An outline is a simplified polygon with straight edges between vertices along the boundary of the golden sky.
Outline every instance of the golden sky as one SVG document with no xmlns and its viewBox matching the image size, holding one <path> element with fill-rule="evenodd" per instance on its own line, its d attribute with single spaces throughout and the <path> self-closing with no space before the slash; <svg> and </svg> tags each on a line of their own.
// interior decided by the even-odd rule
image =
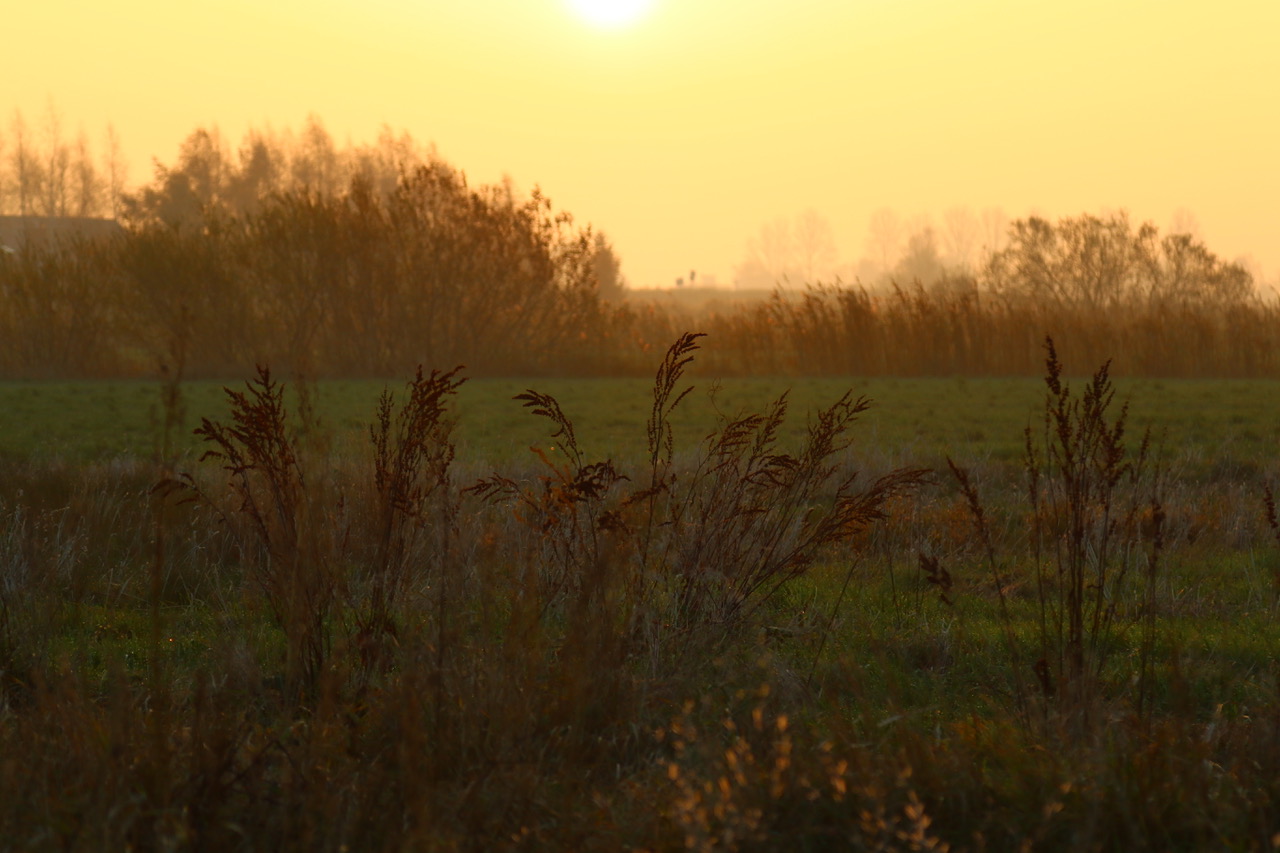
<svg viewBox="0 0 1280 853">
<path fill-rule="evenodd" d="M 227 0 L 216 2 L 18 0 L 6 10 L 0 68 L 7 114 L 18 108 L 34 124 L 54 104 L 72 133 L 82 125 L 97 144 L 108 121 L 115 124 L 137 181 L 149 176 L 152 157 L 173 163 L 180 140 L 198 125 L 217 124 L 234 145 L 248 127 L 298 128 L 314 112 L 338 141 L 370 142 L 383 124 L 407 131 L 480 183 L 509 174 L 522 189 L 538 184 L 559 207 L 609 233 L 633 285 L 668 284 L 693 268 L 727 285 L 763 223 L 814 209 L 831 221 L 841 262 L 852 264 L 864 253 L 868 221 L 875 210 L 889 206 L 905 219 L 962 205 L 1055 217 L 1123 208 L 1164 228 L 1180 207 L 1194 212 L 1208 246 L 1227 258 L 1249 255 L 1269 280 L 1280 278 L 1280 3 L 1275 0 L 1104 0 L 656 0 L 636 23 L 608 30 L 591 25 L 565 0 Z"/>
</svg>

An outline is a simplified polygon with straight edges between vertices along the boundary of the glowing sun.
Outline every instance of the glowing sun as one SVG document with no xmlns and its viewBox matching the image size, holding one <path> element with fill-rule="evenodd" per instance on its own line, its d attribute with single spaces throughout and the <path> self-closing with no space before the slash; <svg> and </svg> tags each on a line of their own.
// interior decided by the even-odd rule
<svg viewBox="0 0 1280 853">
<path fill-rule="evenodd" d="M 615 28 L 624 26 L 632 22 L 645 12 L 651 4 L 651 0 L 569 0 L 571 6 L 590 23 L 600 27 Z"/>
</svg>

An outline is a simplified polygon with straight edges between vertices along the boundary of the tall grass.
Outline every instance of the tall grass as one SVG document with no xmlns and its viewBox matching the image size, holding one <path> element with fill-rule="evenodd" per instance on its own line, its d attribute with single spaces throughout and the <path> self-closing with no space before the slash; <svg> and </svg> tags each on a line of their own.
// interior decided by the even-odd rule
<svg viewBox="0 0 1280 853">
<path fill-rule="evenodd" d="M 565 595 L 578 596 L 580 605 L 599 610 L 613 602 L 622 609 L 616 617 L 637 651 L 656 665 L 675 651 L 706 640 L 715 645 L 750 623 L 781 588 L 810 569 L 821 555 L 884 517 L 889 499 L 918 488 L 927 472 L 906 468 L 887 473 L 864 488 L 855 487 L 856 474 L 841 471 L 832 459 L 848 446 L 847 431 L 870 402 L 846 395 L 812 418 L 805 443 L 795 456 L 778 451 L 776 438 L 787 413 L 785 394 L 763 412 L 723 417 L 686 465 L 677 472 L 670 416 L 692 388 L 682 386 L 682 376 L 699 348 L 696 335 L 686 334 L 670 347 L 655 376 L 652 408 L 647 427 L 649 468 L 637 484 L 610 460 L 588 461 L 578 445 L 572 422 L 553 398 L 531 391 L 517 397 L 536 414 L 551 420 L 565 453 L 563 463 L 539 454 L 547 470 L 533 489 L 500 475 L 480 481 L 474 493 L 512 503 L 522 522 L 538 534 L 542 547 L 529 550 L 538 564 L 530 568 L 548 605 Z"/>
<path fill-rule="evenodd" d="M 228 396 L 228 415 L 199 427 L 214 454 L 184 481 L 200 495 L 151 489 L 156 466 L 6 466 L 0 479 L 0 845 L 20 849 L 927 849 L 1268 849 L 1280 827 L 1280 737 L 1269 576 L 1239 572 L 1243 549 L 1267 547 L 1261 536 L 1208 530 L 1192 551 L 1166 553 L 1157 508 L 1189 513 L 1194 481 L 1163 489 L 1136 449 L 1103 369 L 1075 393 L 1048 359 L 1044 420 L 1029 438 L 1029 480 L 1003 483 L 998 467 L 969 471 L 970 487 L 929 484 L 917 468 L 856 478 L 849 461 L 866 401 L 847 395 L 815 413 L 795 450 L 778 446 L 789 400 L 720 416 L 697 445 L 682 447 L 669 424 L 690 391 L 690 366 L 708 354 L 699 335 L 681 335 L 658 362 L 643 452 L 633 459 L 606 458 L 582 444 L 571 411 L 535 387 L 516 398 L 554 437 L 523 465 L 481 476 L 454 458 L 451 407 L 462 373 L 421 371 L 374 410 L 364 453 L 332 456 L 314 419 L 267 370 Z M 922 565 L 917 592 L 888 585 L 885 560 Z M 976 536 L 959 525 L 969 491 L 985 520 Z"/>
<path fill-rule="evenodd" d="M 1041 343 L 1046 333 L 1061 343 L 1063 359 L 1072 364 L 1099 364 L 1110 359 L 1125 375 L 1176 377 L 1273 377 L 1279 366 L 1261 343 L 1280 323 L 1275 304 L 1258 300 L 1221 305 L 1154 304 L 1138 301 L 1104 309 L 1000 297 L 971 285 L 951 289 L 897 288 L 889 294 L 873 294 L 859 286 L 816 286 L 803 292 L 777 296 L 768 303 L 711 318 L 702 324 L 723 346 L 713 368 L 724 375 L 859 376 L 1039 376 L 1042 370 Z"/>
<path fill-rule="evenodd" d="M 1097 369 L 1078 397 L 1073 396 L 1052 338 L 1046 338 L 1044 415 L 1039 436 L 1027 426 L 1024 463 L 1028 523 L 1027 554 L 1036 602 L 1036 642 L 1029 656 L 1015 634 L 1009 596 L 1022 579 L 1003 567 L 995 549 L 981 497 L 968 472 L 947 460 L 967 503 L 995 585 L 1012 665 L 1017 705 L 1025 715 L 1033 705 L 1087 729 L 1100 711 L 1100 700 L 1115 692 L 1107 689 L 1108 665 L 1128 628 L 1141 624 L 1143 633 L 1134 706 L 1143 710 L 1148 700 L 1150 654 L 1154 643 L 1154 592 L 1163 544 L 1164 517 L 1158 472 L 1150 472 L 1148 433 L 1133 452 L 1125 444 L 1128 404 L 1114 411 L 1115 393 L 1107 362 Z M 926 565 L 935 584 L 946 585 L 945 576 L 934 561 Z M 1030 695 L 1028 685 L 1036 684 L 1036 695 Z M 1025 672 L 1028 656 L 1035 661 Z"/>
<path fill-rule="evenodd" d="M 1275 377 L 1280 371 L 1271 340 L 1280 324 L 1277 304 L 1257 297 L 1215 302 L 1153 301 L 1136 297 L 1098 307 L 1001 294 L 967 279 L 928 289 L 916 285 L 873 294 L 859 285 L 819 285 L 698 318 L 652 304 L 602 301 L 593 275 L 590 231 L 577 230 L 540 195 L 521 205 L 488 188 L 471 189 L 453 172 L 423 168 L 385 198 L 356 185 L 344 195 L 291 194 L 271 198 L 238 218 L 211 217 L 202 227 L 139 226 L 108 242 L 35 247 L 0 261 L 0 375 L 11 377 L 144 376 L 182 360 L 187 377 L 245 376 L 259 362 L 316 376 L 386 376 L 411 373 L 416 364 L 467 364 L 473 375 L 643 375 L 672 338 L 696 322 L 719 342 L 705 364 L 718 375 L 861 376 L 1040 375 L 1040 342 L 1046 333 L 1058 340 L 1067 363 L 1112 363 L 1125 375 L 1183 377 Z"/>
</svg>

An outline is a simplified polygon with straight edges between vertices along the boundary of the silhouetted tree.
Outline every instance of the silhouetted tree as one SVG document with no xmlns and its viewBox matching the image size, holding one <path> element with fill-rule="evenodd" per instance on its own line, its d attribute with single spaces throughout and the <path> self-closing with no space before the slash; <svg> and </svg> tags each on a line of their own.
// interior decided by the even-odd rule
<svg viewBox="0 0 1280 853">
<path fill-rule="evenodd" d="M 205 215 L 213 213 L 227 198 L 229 172 L 226 167 L 227 157 L 220 133 L 216 127 L 211 129 L 201 127 L 192 132 L 180 146 L 178 164 L 169 168 L 156 161 L 155 176 L 151 184 L 124 198 L 123 207 L 126 218 L 137 224 L 159 222 L 172 226 L 199 222 Z"/>
<path fill-rule="evenodd" d="M 308 116 L 302 132 L 293 150 L 290 165 L 292 188 L 305 187 L 320 193 L 335 193 L 341 191 L 348 178 L 343 174 L 342 159 L 322 121 L 315 114 Z M 406 164 L 417 161 L 416 156 L 400 161 Z"/>
<path fill-rule="evenodd" d="M 18 215 L 25 216 L 36 214 L 43 181 L 43 171 L 27 124 L 20 111 L 15 111 L 11 123 L 12 149 L 10 160 L 12 176 L 12 195 L 15 200 L 15 209 Z"/>
<path fill-rule="evenodd" d="M 1009 247 L 992 254 L 983 273 L 990 290 L 1009 297 L 1033 299 L 1062 307 L 1075 307 L 1093 310 L 1112 308 L 1135 299 L 1151 303 L 1179 302 L 1230 303 L 1249 298 L 1253 291 L 1252 276 L 1237 264 L 1225 264 L 1189 235 L 1173 235 L 1160 239 L 1156 228 L 1148 222 L 1134 230 L 1124 212 L 1103 217 L 1089 215 L 1061 219 L 1056 225 L 1036 216 L 1014 222 L 1009 231 Z"/>
<path fill-rule="evenodd" d="M 597 231 L 593 237 L 592 262 L 599 298 L 608 301 L 619 301 L 624 295 L 627 288 L 626 282 L 621 273 L 621 261 L 609 240 L 603 232 Z"/>
<path fill-rule="evenodd" d="M 390 197 L 405 174 L 429 162 L 432 155 L 407 134 L 396 135 L 384 127 L 375 145 L 337 150 L 319 119 L 310 115 L 302 133 L 296 138 L 287 132 L 280 135 L 250 129 L 243 138 L 236 157 L 231 156 L 217 128 L 198 128 L 183 141 L 176 165 L 156 164 L 152 182 L 122 199 L 124 216 L 134 223 L 160 222 L 172 225 L 200 221 L 203 216 L 242 215 L 253 211 L 272 193 L 302 191 L 328 195 L 345 193 L 356 180 L 382 198 Z"/>
<path fill-rule="evenodd" d="M 228 178 L 224 197 L 229 208 L 237 213 L 255 210 L 266 195 L 282 189 L 285 153 L 265 135 L 252 131 L 246 137 L 240 148 L 238 166 Z"/>
<path fill-rule="evenodd" d="M 948 209 L 943 215 L 944 227 L 942 233 L 943 250 L 949 268 L 959 271 L 972 271 L 974 255 L 979 243 L 981 226 L 978 218 L 971 208 L 959 206 Z"/>
<path fill-rule="evenodd" d="M 1224 263 L 1191 234 L 1169 234 L 1162 238 L 1150 296 L 1154 301 L 1167 300 L 1224 304 L 1238 303 L 1252 298 L 1255 294 L 1253 275 L 1239 263 Z"/>
<path fill-rule="evenodd" d="M 899 254 L 902 241 L 903 227 L 900 219 L 894 211 L 886 206 L 874 211 L 869 221 L 867 243 L 867 254 L 877 263 L 881 272 L 889 272 Z"/>
<path fill-rule="evenodd" d="M 830 275 L 836 263 L 836 250 L 834 233 L 829 220 L 813 208 L 809 208 L 796 217 L 793 233 L 797 268 L 804 282 L 811 284 Z"/>
<path fill-rule="evenodd" d="M 982 242 L 981 251 L 982 259 L 979 265 L 983 265 L 990 256 L 1004 248 L 1007 242 L 1009 226 L 1009 218 L 1003 209 L 998 207 L 988 207 L 983 210 L 980 216 L 980 230 Z"/>
<path fill-rule="evenodd" d="M 936 234 L 932 227 L 927 225 L 909 236 L 904 252 L 893 269 L 893 278 L 901 284 L 911 284 L 916 283 L 926 286 L 930 286 L 945 277 L 946 269 L 938 249 Z"/>
<path fill-rule="evenodd" d="M 113 218 L 119 218 L 122 212 L 122 202 L 125 192 L 125 182 L 128 170 L 128 166 L 122 154 L 119 136 L 113 124 L 108 124 L 105 134 L 102 170 L 106 195 L 105 214 Z"/>
<path fill-rule="evenodd" d="M 42 181 L 38 194 L 39 202 L 38 212 L 45 216 L 53 217 L 69 215 L 72 163 L 71 151 L 63 136 L 61 116 L 51 101 L 47 108 L 44 130 Z"/>
<path fill-rule="evenodd" d="M 79 217 L 95 217 L 106 213 L 108 206 L 105 199 L 106 186 L 95 165 L 86 134 L 82 129 L 77 137 L 71 160 L 70 212 Z"/>
</svg>

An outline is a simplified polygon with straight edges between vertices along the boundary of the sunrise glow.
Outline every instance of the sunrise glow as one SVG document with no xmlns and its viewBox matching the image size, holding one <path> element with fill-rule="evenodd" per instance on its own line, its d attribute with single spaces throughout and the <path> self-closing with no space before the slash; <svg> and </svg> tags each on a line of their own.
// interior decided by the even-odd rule
<svg viewBox="0 0 1280 853">
<path fill-rule="evenodd" d="M 0 0 L 0 688 L 0 849 L 550 850 L 801 849 L 1163 849 L 1280 849 L 1280 0 Z"/>
<path fill-rule="evenodd" d="M 650 4 L 649 0 L 570 0 L 570 4 L 578 14 L 595 26 L 606 28 L 617 28 L 629 24 L 641 16 L 647 9 Z"/>
<path fill-rule="evenodd" d="M 539 186 L 562 208 L 611 236 L 633 287 L 670 286 L 696 269 L 700 280 L 731 287 L 765 229 L 784 219 L 792 230 L 811 211 L 830 224 L 832 250 L 808 265 L 820 277 L 864 280 L 903 252 L 912 233 L 931 227 L 938 236 L 984 217 L 1067 216 L 1121 209 L 1162 229 L 1193 219 L 1212 250 L 1227 258 L 1250 257 L 1263 281 L 1280 281 L 1279 124 L 1267 107 L 1280 101 L 1280 55 L 1274 49 L 1280 3 L 1228 0 L 1220 5 L 1171 0 L 1155 15 L 1141 5 L 1092 0 L 1030 4 L 1001 0 L 890 2 L 715 0 L 679 3 L 650 0 L 490 0 L 477 4 L 370 3 L 229 0 L 217 15 L 151 0 L 126 0 L 107 6 L 48 0 L 6 9 L 8 31 L 29 34 L 0 50 L 0 79 L 25 81 L 0 102 L 0 162 L 9 164 L 18 148 L 18 112 L 33 143 L 52 138 L 51 109 L 64 139 L 74 144 L 82 130 L 96 159 L 101 160 L 107 124 L 115 126 L 131 186 L 152 179 L 154 163 L 173 164 L 184 139 L 198 127 L 217 127 L 233 159 L 250 129 L 297 130 L 314 114 L 337 142 L 371 143 L 385 126 L 430 145 L 477 184 L 511 178 L 523 189 Z M 959 241 L 975 258 L 989 240 L 979 230 Z"/>
</svg>

